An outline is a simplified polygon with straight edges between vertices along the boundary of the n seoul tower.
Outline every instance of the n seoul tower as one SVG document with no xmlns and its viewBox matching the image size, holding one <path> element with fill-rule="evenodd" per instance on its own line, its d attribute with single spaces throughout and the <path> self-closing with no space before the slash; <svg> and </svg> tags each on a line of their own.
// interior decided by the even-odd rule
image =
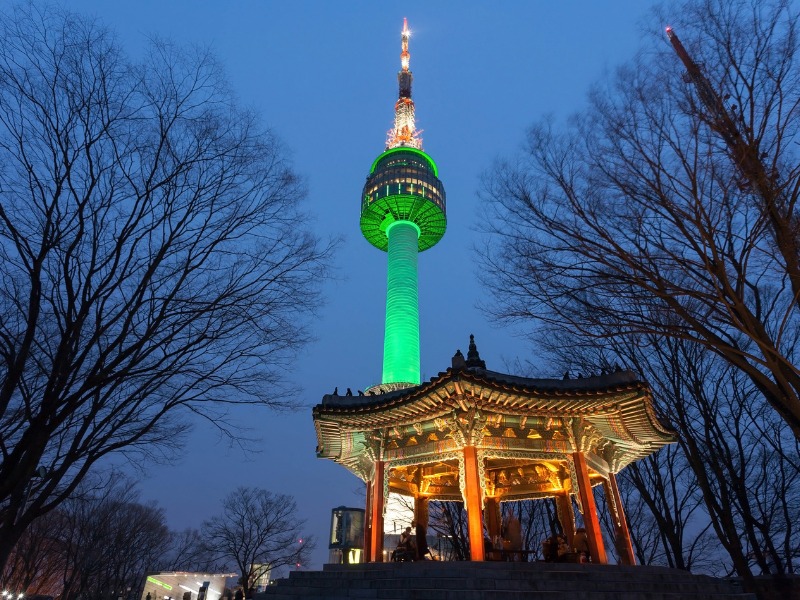
<svg viewBox="0 0 800 600">
<path fill-rule="evenodd" d="M 420 346 L 417 271 L 417 254 L 435 245 L 443 237 L 446 227 L 445 192 L 435 163 L 422 149 L 422 141 L 415 127 L 415 109 L 411 94 L 413 76 L 409 68 L 410 56 L 408 51 L 409 31 L 405 18 L 402 34 L 401 69 L 398 73 L 399 96 L 395 106 L 394 127 L 388 133 L 385 151 L 376 158 L 372 165 L 363 190 L 360 223 L 361 232 L 373 246 L 388 253 L 387 291 L 382 386 L 397 388 L 420 384 Z"/>
</svg>

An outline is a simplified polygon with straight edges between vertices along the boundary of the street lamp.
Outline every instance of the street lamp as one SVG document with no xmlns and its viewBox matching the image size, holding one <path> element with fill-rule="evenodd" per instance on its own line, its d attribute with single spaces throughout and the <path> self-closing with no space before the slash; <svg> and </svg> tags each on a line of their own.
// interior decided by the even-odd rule
<svg viewBox="0 0 800 600">
<path fill-rule="evenodd" d="M 34 479 L 43 479 L 48 476 L 49 471 L 47 467 L 42 465 L 38 466 L 34 475 L 33 474 L 27 484 L 23 500 L 22 507 L 14 516 L 13 520 L 15 524 L 19 518 L 26 510 Z M 14 595 L 8 592 L 4 592 L 5 598 L 10 598 Z M 25 594 L 20 594 L 18 598 L 22 598 Z"/>
</svg>

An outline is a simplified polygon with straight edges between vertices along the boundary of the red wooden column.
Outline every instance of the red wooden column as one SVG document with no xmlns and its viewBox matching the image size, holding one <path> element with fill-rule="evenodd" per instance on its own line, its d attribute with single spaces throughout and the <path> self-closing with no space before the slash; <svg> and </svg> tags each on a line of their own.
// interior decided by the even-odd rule
<svg viewBox="0 0 800 600">
<path fill-rule="evenodd" d="M 501 523 L 499 502 L 497 498 L 491 497 L 487 497 L 485 501 L 484 517 L 488 534 L 491 540 L 493 540 L 501 534 Z"/>
<path fill-rule="evenodd" d="M 477 449 L 473 446 L 465 446 L 463 450 L 465 465 L 465 505 L 468 515 L 468 528 L 470 547 L 470 559 L 474 561 L 484 561 L 484 544 L 481 499 L 481 491 L 477 458 Z"/>
<path fill-rule="evenodd" d="M 615 519 L 615 526 L 616 534 L 615 545 L 621 564 L 635 565 L 636 563 L 634 551 L 632 545 L 630 533 L 621 498 L 616 478 L 614 473 L 609 473 L 608 484 L 606 489 L 607 503 L 611 506 L 616 507 L 616 515 L 612 515 Z M 608 497 L 610 492 L 611 498 Z"/>
<path fill-rule="evenodd" d="M 372 485 L 371 481 L 366 481 L 366 488 L 365 511 L 364 543 L 364 549 L 362 558 L 363 562 L 370 562 L 371 534 L 371 525 L 372 521 L 371 508 L 371 496 L 372 492 L 371 489 Z"/>
<path fill-rule="evenodd" d="M 558 517 L 569 545 L 574 546 L 575 527 L 574 514 L 572 506 L 572 501 L 569 492 L 565 492 L 555 496 Z"/>
<path fill-rule="evenodd" d="M 371 483 L 371 519 L 370 562 L 382 562 L 383 558 L 384 514 L 384 461 L 375 461 L 375 470 L 373 479 Z"/>
<path fill-rule="evenodd" d="M 486 497 L 484 504 L 484 512 L 483 516 L 489 538 L 494 543 L 495 539 L 501 535 L 501 521 L 499 503 L 496 497 Z M 500 560 L 502 557 L 501 553 L 493 550 L 487 553 L 484 547 L 484 560 Z"/>
<path fill-rule="evenodd" d="M 577 485 L 581 500 L 584 520 L 592 562 L 599 564 L 607 564 L 607 558 L 604 546 L 597 510 L 592 492 L 585 458 L 582 452 L 576 452 L 572 454 L 577 478 Z"/>
<path fill-rule="evenodd" d="M 428 498 L 423 496 L 416 496 L 414 499 L 414 519 L 417 523 L 422 525 L 427 530 L 429 521 Z"/>
</svg>

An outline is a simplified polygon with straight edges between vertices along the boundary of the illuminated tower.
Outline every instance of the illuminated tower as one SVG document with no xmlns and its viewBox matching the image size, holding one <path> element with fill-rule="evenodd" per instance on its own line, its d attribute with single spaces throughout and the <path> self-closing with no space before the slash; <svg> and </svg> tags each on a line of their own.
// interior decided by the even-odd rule
<svg viewBox="0 0 800 600">
<path fill-rule="evenodd" d="M 372 245 L 388 253 L 387 295 L 382 383 L 400 386 L 420 384 L 420 357 L 417 264 L 417 254 L 435 245 L 443 236 L 446 228 L 445 193 L 436 164 L 422 149 L 422 141 L 415 127 L 415 108 L 411 97 L 412 75 L 409 66 L 408 40 L 410 34 L 405 18 L 402 34 L 401 69 L 398 73 L 399 96 L 395 106 L 394 128 L 388 132 L 386 150 L 373 161 L 362 195 L 360 226 L 364 236 Z"/>
</svg>

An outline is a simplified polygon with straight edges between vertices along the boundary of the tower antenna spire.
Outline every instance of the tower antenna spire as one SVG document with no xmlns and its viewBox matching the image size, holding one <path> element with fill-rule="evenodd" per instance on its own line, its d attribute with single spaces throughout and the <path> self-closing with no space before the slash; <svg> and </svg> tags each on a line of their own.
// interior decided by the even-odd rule
<svg viewBox="0 0 800 600">
<path fill-rule="evenodd" d="M 415 106 L 411 97 L 413 76 L 409 69 L 410 55 L 408 48 L 410 33 L 406 17 L 404 23 L 401 35 L 401 69 L 398 73 L 398 84 L 399 90 L 398 99 L 395 105 L 395 116 L 394 127 L 388 133 L 387 138 L 386 149 L 401 147 L 410 147 L 422 150 L 422 140 L 415 126 Z"/>
</svg>

